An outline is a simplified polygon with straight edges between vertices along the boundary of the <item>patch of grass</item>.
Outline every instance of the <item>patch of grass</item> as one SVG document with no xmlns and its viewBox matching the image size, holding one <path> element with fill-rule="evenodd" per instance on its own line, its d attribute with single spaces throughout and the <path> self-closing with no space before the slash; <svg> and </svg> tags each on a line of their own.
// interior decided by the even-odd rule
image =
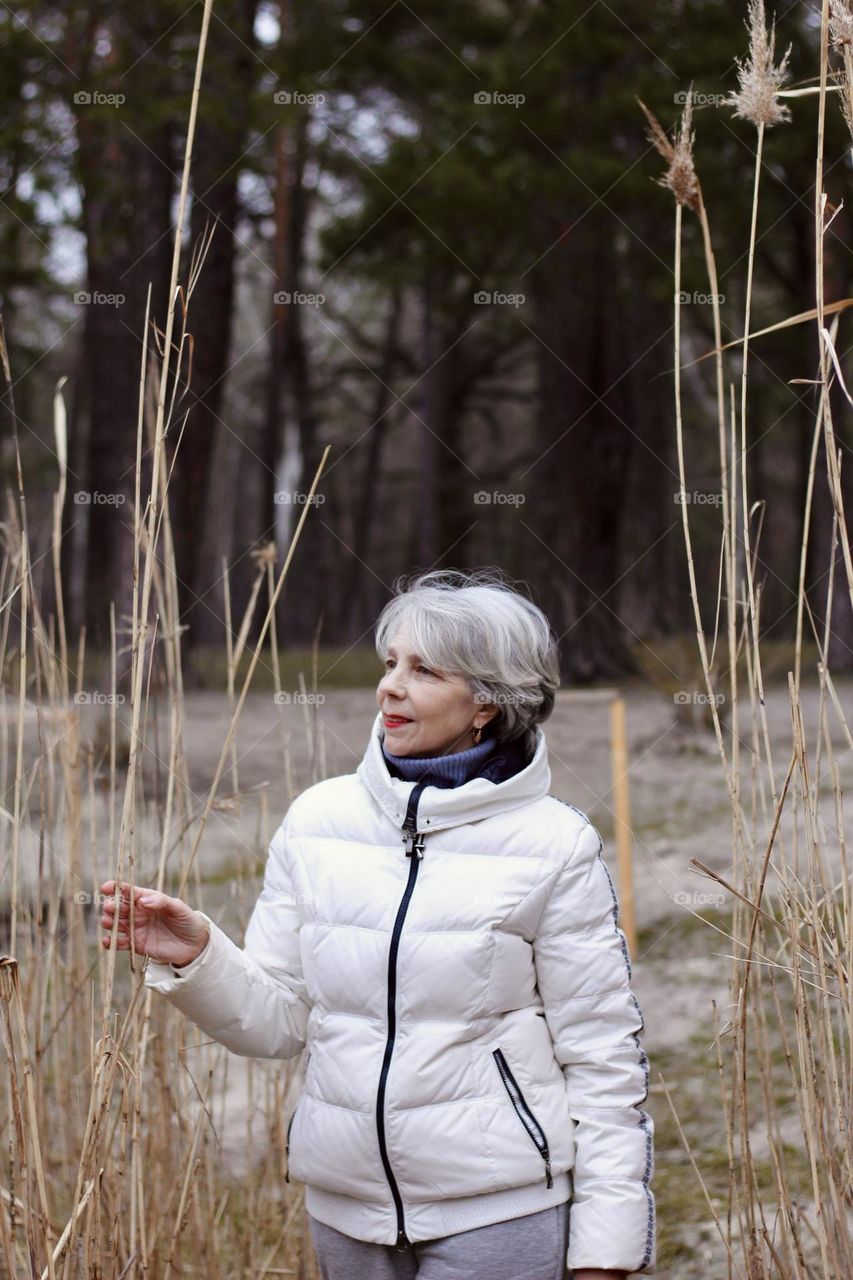
<svg viewBox="0 0 853 1280">
<path fill-rule="evenodd" d="M 656 1197 L 659 1228 L 658 1250 L 660 1267 L 673 1266 L 681 1260 L 695 1259 L 696 1235 L 705 1234 L 713 1241 L 717 1235 L 709 1205 L 678 1128 L 680 1123 L 713 1206 L 724 1220 L 729 1196 L 730 1174 L 725 1125 L 720 1102 L 715 1051 L 709 1048 L 704 1036 L 693 1034 L 680 1050 L 655 1054 L 655 1066 L 666 1082 L 678 1122 L 662 1089 L 655 1091 L 653 1113 L 655 1125 L 655 1172 L 653 1183 Z M 806 1154 L 788 1142 L 782 1148 L 788 1184 L 804 1197 L 810 1194 L 809 1164 Z M 754 1160 L 756 1183 L 769 1204 L 775 1199 L 775 1175 L 770 1157 Z"/>
<path fill-rule="evenodd" d="M 681 958 L 690 958 L 702 954 L 707 954 L 707 950 L 700 952 L 696 944 L 700 939 L 730 945 L 727 936 L 732 934 L 732 909 L 728 906 L 720 908 L 699 903 L 695 908 L 697 916 L 684 908 L 672 923 L 668 916 L 666 925 L 660 920 L 646 924 L 638 930 L 638 954 L 642 955 L 648 950 L 655 961 L 670 961 Z M 714 892 L 711 887 L 706 892 Z"/>
<path fill-rule="evenodd" d="M 655 1122 L 655 1173 L 653 1181 L 658 1211 L 658 1255 L 660 1268 L 668 1274 L 696 1274 L 687 1264 L 696 1264 L 698 1243 L 704 1242 L 717 1256 L 722 1250 L 708 1203 L 680 1134 L 681 1126 L 712 1203 L 724 1221 L 729 1200 L 730 1171 L 713 1029 L 710 1021 L 670 1048 L 653 1051 L 651 1093 L 647 1106 Z M 750 1087 L 755 1177 L 759 1195 L 767 1206 L 775 1206 L 777 1194 L 773 1161 L 763 1140 L 763 1108 L 758 1080 L 751 1077 Z M 796 1135 L 780 1144 L 780 1158 L 792 1197 L 806 1202 L 814 1195 L 807 1151 L 797 1141 Z M 780 1122 L 797 1115 L 794 1089 L 781 1041 L 769 1046 L 770 1087 Z M 708 927 L 686 914 L 660 944 L 664 971 L 676 973 L 678 960 L 695 952 L 696 933 Z M 714 910 L 704 913 L 720 927 L 731 930 L 731 912 Z M 792 997 L 782 982 L 779 987 L 783 1016 L 787 1018 Z M 731 1090 L 730 1044 L 723 1045 L 727 1090 Z M 766 1009 L 769 1033 L 773 1034 L 775 1014 L 768 1003 Z M 672 1107 L 663 1090 L 661 1076 L 669 1091 Z M 741 1147 L 735 1134 L 735 1160 Z"/>
<path fill-rule="evenodd" d="M 264 869 L 264 860 L 259 854 L 260 860 L 251 860 L 246 857 L 237 857 L 224 859 L 214 870 L 205 872 L 200 878 L 203 885 L 211 887 L 243 882 L 248 880 L 256 881 L 263 877 Z"/>
<path fill-rule="evenodd" d="M 710 792 L 706 804 L 700 805 L 695 798 L 681 799 L 675 796 L 668 798 L 666 810 L 648 819 L 633 823 L 639 837 L 646 843 L 655 838 L 666 838 L 681 839 L 686 831 L 694 830 L 698 827 L 711 827 L 729 814 L 730 810 L 727 799 L 718 799 Z M 713 886 L 709 886 L 709 891 L 713 891 Z"/>
<path fill-rule="evenodd" d="M 695 631 L 667 636 L 655 636 L 650 644 L 641 638 L 630 646 L 643 684 L 651 683 L 659 687 L 704 689 L 704 679 Z M 787 671 L 795 669 L 794 639 L 765 636 L 761 640 L 762 669 L 765 682 L 787 684 Z M 819 654 L 815 641 L 804 636 L 802 646 L 802 669 L 805 682 L 815 673 Z M 750 687 L 745 656 L 741 654 L 738 665 L 738 684 L 741 689 Z M 708 633 L 706 639 L 709 655 L 713 650 L 714 637 Z M 728 674 L 724 686 L 720 688 L 725 693 L 728 689 Z M 722 652 L 719 660 L 728 664 L 727 653 L 723 659 Z M 715 682 L 720 685 L 720 676 L 716 673 Z"/>
</svg>

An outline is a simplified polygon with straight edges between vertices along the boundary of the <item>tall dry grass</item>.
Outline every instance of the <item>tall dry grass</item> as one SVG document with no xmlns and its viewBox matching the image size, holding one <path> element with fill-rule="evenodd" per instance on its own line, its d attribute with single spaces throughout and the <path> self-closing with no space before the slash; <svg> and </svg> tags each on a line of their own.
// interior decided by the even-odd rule
<svg viewBox="0 0 853 1280">
<path fill-rule="evenodd" d="M 844 770 L 853 739 L 828 663 L 835 562 L 827 566 L 824 622 L 817 625 L 806 594 L 805 569 L 816 484 L 825 485 L 833 511 L 833 533 L 853 603 L 853 578 L 829 388 L 843 374 L 836 350 L 839 320 L 850 299 L 827 308 L 824 298 L 823 241 L 829 224 L 823 185 L 825 116 L 829 86 L 830 26 L 841 63 L 837 78 L 846 119 L 852 127 L 853 61 L 850 56 L 853 20 L 847 0 L 823 0 L 820 69 L 812 89 L 784 90 L 786 54 L 777 66 L 762 0 L 749 0 L 749 56 L 738 64 L 739 88 L 726 103 L 757 128 L 742 338 L 722 344 L 712 237 L 696 169 L 690 100 L 672 141 L 645 106 L 649 135 L 669 165 L 662 181 L 675 196 L 675 409 L 684 533 L 701 660 L 731 806 L 731 870 L 726 876 L 693 858 L 695 868 L 728 891 L 731 907 L 729 1007 L 715 1011 L 712 1040 L 719 1085 L 719 1113 L 728 1166 L 727 1197 L 715 1196 L 678 1115 L 678 1099 L 661 1080 L 717 1231 L 723 1263 L 718 1273 L 750 1280 L 845 1280 L 853 1274 L 853 1031 L 851 899 L 844 816 Z M 762 665 L 761 596 L 756 584 L 760 545 L 747 475 L 750 323 L 765 130 L 791 116 L 781 97 L 808 99 L 817 94 L 815 227 L 816 273 L 814 310 L 766 326 L 761 332 L 817 321 L 819 350 L 818 391 L 796 609 L 796 652 L 788 680 L 790 728 L 774 732 L 768 720 Z M 722 587 L 715 601 L 699 601 L 692 561 L 684 443 L 681 328 L 682 212 L 685 208 L 699 216 L 714 312 L 720 462 Z M 813 675 L 818 696 L 806 698 L 802 678 L 803 619 L 807 616 L 819 654 Z M 733 374 L 723 370 L 732 347 L 740 357 L 740 417 Z M 815 474 L 821 435 L 826 445 L 827 475 Z M 710 656 L 704 634 L 713 631 Z"/>
<path fill-rule="evenodd" d="M 310 506 L 307 502 L 279 572 L 271 548 L 257 556 L 255 588 L 227 656 L 230 723 L 209 790 L 198 796 L 190 784 L 174 557 L 168 513 L 164 436 L 178 422 L 180 370 L 186 357 L 193 288 L 207 248 L 202 243 L 182 287 L 178 273 L 195 121 L 211 2 L 205 2 L 188 134 L 165 337 L 160 353 L 142 353 L 137 427 L 136 554 L 128 715 L 116 712 L 119 631 L 113 619 L 109 718 L 102 744 L 87 737 L 86 711 L 74 698 L 84 685 L 85 637 L 69 648 L 62 604 L 59 549 L 67 454 L 61 383 L 55 399 L 56 451 L 61 464 L 50 550 L 58 612 L 46 625 L 34 589 L 23 480 L 18 462 L 18 503 L 2 526 L 0 668 L 16 681 L 17 699 L 0 707 L 0 782 L 13 807 L 4 814 L 0 1021 L 4 1067 L 0 1084 L 0 1274 L 13 1278 L 314 1276 L 298 1185 L 286 1182 L 284 1119 L 298 1079 L 298 1067 L 233 1059 L 143 987 L 140 956 L 117 960 L 98 946 L 96 889 L 106 876 L 164 887 L 204 907 L 215 891 L 204 879 L 198 852 L 211 818 L 253 814 L 257 829 L 229 883 L 228 907 L 237 932 L 249 915 L 273 822 L 264 790 L 240 792 L 236 730 L 267 635 L 277 690 L 279 659 L 273 612 Z M 715 1102 L 728 1164 L 728 1195 L 721 1205 L 695 1157 L 696 1186 L 717 1226 L 725 1273 L 750 1280 L 853 1277 L 851 905 L 844 823 L 843 765 L 835 742 L 853 751 L 853 739 L 827 660 L 834 568 L 827 575 L 825 622 L 818 627 L 805 593 L 805 563 L 815 485 L 827 483 L 851 598 L 853 575 L 828 388 L 842 373 L 836 345 L 843 302 L 826 306 L 823 295 L 823 144 L 831 36 L 839 53 L 841 99 L 853 124 L 853 19 L 846 3 L 824 0 L 818 98 L 815 309 L 760 330 L 816 322 L 820 346 L 819 385 L 799 582 L 796 657 L 788 679 L 790 730 L 774 734 L 764 700 L 758 537 L 747 479 L 750 320 L 764 130 L 781 119 L 782 80 L 761 4 L 750 4 L 750 49 L 735 102 L 756 126 L 756 161 L 742 339 L 724 344 L 713 237 L 694 158 L 694 132 L 689 103 L 673 141 L 647 111 L 675 201 L 675 417 L 681 496 L 686 494 L 690 461 L 683 430 L 680 294 L 683 209 L 698 217 L 713 304 L 721 505 L 719 597 L 699 601 L 687 502 L 682 502 L 682 521 L 699 651 L 731 809 L 731 866 L 725 875 L 697 862 L 696 869 L 724 886 L 732 900 L 730 1003 L 708 1020 L 720 1094 Z M 806 620 L 818 649 L 816 701 L 803 698 L 801 654 Z M 264 621 L 241 685 L 236 680 L 252 620 L 266 604 Z M 161 744 L 152 698 L 165 704 L 169 738 Z M 153 459 L 151 493 L 141 491 L 143 448 Z M 740 351 L 740 404 L 725 360 Z M 815 471 L 821 437 L 826 443 L 827 476 Z M 292 777 L 287 745 L 282 741 L 283 768 Z"/>
<path fill-rule="evenodd" d="M 110 670 L 98 693 L 109 709 L 103 743 L 92 737 L 85 695 L 86 636 L 69 652 L 59 569 L 61 516 L 67 485 L 65 412 L 59 383 L 54 404 L 58 478 L 50 552 L 58 610 L 47 626 L 34 588 L 23 479 L 18 453 L 18 503 L 2 527 L 0 668 L 5 674 L 0 712 L 0 781 L 13 806 L 4 812 L 0 909 L 0 1016 L 4 1068 L 0 1082 L 0 1275 L 11 1278 L 168 1277 L 178 1274 L 218 1277 L 312 1275 L 311 1252 L 304 1247 L 301 1187 L 286 1182 L 284 1116 L 297 1078 L 295 1065 L 230 1059 L 144 986 L 141 957 L 100 948 L 98 886 L 106 877 L 165 887 L 203 906 L 206 896 L 197 854 L 210 818 L 254 814 L 255 840 L 242 843 L 241 863 L 229 884 L 231 913 L 244 925 L 255 897 L 273 825 L 265 789 L 239 792 L 235 732 L 260 655 L 268 645 L 276 692 L 280 690 L 278 648 L 271 620 L 329 451 L 323 456 L 283 563 L 277 571 L 271 547 L 258 554 L 256 585 L 228 656 L 230 721 L 212 783 L 203 796 L 192 791 L 187 754 L 177 582 L 169 517 L 165 433 L 179 423 L 181 373 L 188 356 L 192 295 L 211 237 L 197 247 L 183 285 L 179 273 L 198 103 L 212 3 L 205 0 L 189 118 L 165 328 L 160 352 L 142 351 L 137 422 L 133 605 L 129 628 L 130 672 L 125 714 L 119 717 L 119 632 L 112 614 Z M 260 611 L 262 624 L 239 688 L 235 678 Z M 143 450 L 151 463 L 151 492 L 142 492 Z M 10 393 L 14 379 L 0 330 L 4 371 Z M 159 703 L 166 706 L 167 742 L 160 741 Z M 230 795 L 219 792 L 230 759 Z M 6 697 L 8 680 L 16 681 L 17 698 Z"/>
</svg>

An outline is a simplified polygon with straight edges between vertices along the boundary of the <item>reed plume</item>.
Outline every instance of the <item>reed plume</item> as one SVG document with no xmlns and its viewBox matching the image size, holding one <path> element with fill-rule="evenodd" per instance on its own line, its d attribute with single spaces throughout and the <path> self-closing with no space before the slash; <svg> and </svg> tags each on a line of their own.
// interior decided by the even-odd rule
<svg viewBox="0 0 853 1280">
<path fill-rule="evenodd" d="M 768 33 L 766 22 L 764 0 L 749 0 L 748 14 L 746 24 L 749 35 L 749 51 L 745 60 L 736 58 L 739 86 L 737 91 L 727 96 L 724 104 L 733 107 L 736 116 L 746 119 L 758 127 L 768 127 L 791 120 L 790 108 L 778 101 L 777 95 L 786 80 L 788 59 L 791 51 L 791 44 L 778 65 L 774 64 L 775 40 L 775 20 Z"/>
</svg>

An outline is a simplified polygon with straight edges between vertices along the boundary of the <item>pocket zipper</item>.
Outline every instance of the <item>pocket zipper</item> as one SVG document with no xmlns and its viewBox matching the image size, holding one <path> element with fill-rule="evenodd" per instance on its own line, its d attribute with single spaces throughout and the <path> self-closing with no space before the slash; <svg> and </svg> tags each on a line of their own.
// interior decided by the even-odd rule
<svg viewBox="0 0 853 1280">
<path fill-rule="evenodd" d="M 294 1110 L 289 1121 L 286 1134 L 286 1154 L 287 1170 L 285 1180 L 288 1184 L 290 1181 L 289 1156 L 290 1138 L 292 1126 L 295 1118 L 297 1108 L 294 1108 Z"/>
<path fill-rule="evenodd" d="M 502 1079 L 516 1112 L 543 1159 L 546 1167 L 546 1187 L 551 1188 L 553 1184 L 549 1147 L 545 1133 L 526 1101 L 501 1049 L 498 1048 L 492 1051 Z"/>
</svg>

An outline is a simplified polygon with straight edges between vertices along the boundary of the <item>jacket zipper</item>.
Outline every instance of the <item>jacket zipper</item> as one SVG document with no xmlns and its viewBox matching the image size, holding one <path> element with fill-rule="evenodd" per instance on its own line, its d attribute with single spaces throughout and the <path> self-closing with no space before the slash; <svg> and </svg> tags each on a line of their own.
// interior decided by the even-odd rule
<svg viewBox="0 0 853 1280">
<path fill-rule="evenodd" d="M 290 1182 L 289 1156 L 290 1140 L 292 1127 L 294 1122 L 300 1099 L 295 1106 L 288 1123 L 286 1134 L 286 1160 L 288 1165 L 285 1178 L 285 1182 Z M 311 1052 L 309 1049 L 305 1064 L 306 1074 Z"/>
<path fill-rule="evenodd" d="M 406 856 L 410 858 L 408 880 L 398 908 L 392 933 L 389 955 L 387 1001 L 387 1038 L 378 1088 L 376 1117 L 380 1154 L 396 1207 L 398 1232 L 396 1248 L 403 1251 L 410 1243 L 406 1235 L 402 1198 L 389 1160 L 385 1136 L 384 1103 L 386 1087 L 396 1032 L 396 966 L 401 932 L 415 884 L 423 852 L 424 832 L 417 832 L 417 810 L 421 793 L 428 783 L 423 781 L 415 784 L 410 793 L 403 827 Z"/>
<path fill-rule="evenodd" d="M 546 1187 L 551 1188 L 553 1184 L 549 1147 L 544 1131 L 525 1100 L 520 1088 L 511 1071 L 502 1050 L 497 1048 L 493 1052 L 500 1074 L 514 1107 L 526 1130 L 536 1146 L 545 1162 L 546 1170 Z"/>
<path fill-rule="evenodd" d="M 295 1107 L 288 1124 L 286 1136 L 286 1152 L 287 1170 L 285 1180 L 288 1184 L 290 1181 L 289 1156 L 290 1139 L 291 1131 L 295 1117 L 296 1111 Z"/>
</svg>

